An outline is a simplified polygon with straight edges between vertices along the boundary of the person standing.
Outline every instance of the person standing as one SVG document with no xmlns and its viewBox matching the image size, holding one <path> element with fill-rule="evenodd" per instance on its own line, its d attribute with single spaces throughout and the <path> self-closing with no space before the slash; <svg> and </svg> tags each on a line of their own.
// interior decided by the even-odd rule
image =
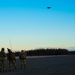
<svg viewBox="0 0 75 75">
<path fill-rule="evenodd" d="M 8 53 L 7 58 L 9 61 L 9 71 L 13 70 L 12 69 L 12 67 L 14 67 L 16 71 L 17 67 L 16 66 L 16 58 L 14 53 L 8 48 L 7 47 Z"/>
<path fill-rule="evenodd" d="M 23 50 L 22 49 L 19 56 L 20 62 L 20 69 L 23 69 L 23 67 L 26 71 L 26 52 Z"/>
<path fill-rule="evenodd" d="M 6 61 L 5 63 L 6 59 L 5 61 L 6 56 L 5 49 L 3 48 L 1 48 L 0 57 L 0 73 L 3 69 L 3 71 L 6 71 Z"/>
</svg>

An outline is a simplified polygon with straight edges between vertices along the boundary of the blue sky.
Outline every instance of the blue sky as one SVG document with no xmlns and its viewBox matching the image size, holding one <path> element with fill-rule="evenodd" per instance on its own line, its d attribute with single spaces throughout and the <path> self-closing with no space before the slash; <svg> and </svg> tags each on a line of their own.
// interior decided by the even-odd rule
<svg viewBox="0 0 75 75">
<path fill-rule="evenodd" d="M 14 50 L 19 50 L 24 49 L 26 50 L 38 48 L 66 48 L 75 47 L 75 1 L 73 0 L 42 0 L 0 0 L 0 48 L 4 47 L 5 48 L 12 48 Z M 47 9 L 47 6 L 51 6 L 52 7 L 51 9 Z"/>
</svg>

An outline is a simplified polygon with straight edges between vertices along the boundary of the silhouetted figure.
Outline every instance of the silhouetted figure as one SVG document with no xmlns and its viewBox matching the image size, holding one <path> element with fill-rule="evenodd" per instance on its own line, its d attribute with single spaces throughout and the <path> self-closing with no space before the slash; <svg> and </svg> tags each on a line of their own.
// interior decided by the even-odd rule
<svg viewBox="0 0 75 75">
<path fill-rule="evenodd" d="M 23 66 L 25 70 L 26 68 L 26 52 L 23 50 L 22 49 L 19 56 L 20 62 L 20 69 L 23 69 Z"/>
<path fill-rule="evenodd" d="M 16 66 L 16 58 L 14 53 L 8 48 L 7 47 L 8 53 L 7 58 L 9 61 L 9 71 L 13 70 L 12 69 L 12 67 L 14 67 L 16 71 L 17 67 Z"/>
<path fill-rule="evenodd" d="M 1 48 L 0 57 L 0 72 L 1 72 L 3 68 L 3 71 L 6 71 L 6 66 L 5 57 L 6 59 L 5 49 L 3 48 Z"/>
</svg>

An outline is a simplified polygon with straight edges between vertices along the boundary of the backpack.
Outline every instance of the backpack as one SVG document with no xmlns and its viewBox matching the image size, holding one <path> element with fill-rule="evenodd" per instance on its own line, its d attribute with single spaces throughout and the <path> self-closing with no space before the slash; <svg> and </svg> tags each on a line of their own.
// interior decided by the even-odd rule
<svg viewBox="0 0 75 75">
<path fill-rule="evenodd" d="M 26 55 L 24 54 L 20 54 L 19 59 L 26 59 Z"/>
<path fill-rule="evenodd" d="M 6 55 L 5 52 L 0 52 L 0 57 L 1 59 L 5 59 Z"/>
<path fill-rule="evenodd" d="M 10 53 L 8 58 L 10 59 L 8 60 L 15 60 L 15 54 L 14 53 Z"/>
</svg>

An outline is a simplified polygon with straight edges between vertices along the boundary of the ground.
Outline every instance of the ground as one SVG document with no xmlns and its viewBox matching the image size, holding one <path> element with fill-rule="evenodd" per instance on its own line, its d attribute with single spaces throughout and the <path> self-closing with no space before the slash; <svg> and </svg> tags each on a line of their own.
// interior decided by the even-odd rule
<svg viewBox="0 0 75 75">
<path fill-rule="evenodd" d="M 10 72 L 8 70 L 9 68 L 8 61 L 6 61 L 7 63 L 6 62 L 7 66 L 7 72 L 1 72 L 0 75 L 75 75 L 75 55 L 70 55 L 66 56 L 67 55 L 63 56 L 48 56 L 44 57 L 46 56 L 42 57 L 27 57 L 27 63 L 26 70 L 21 70 L 19 69 L 20 65 L 20 63 L 19 59 L 16 60 L 17 66 L 18 69 L 16 70 L 12 69 L 14 70 Z"/>
</svg>

